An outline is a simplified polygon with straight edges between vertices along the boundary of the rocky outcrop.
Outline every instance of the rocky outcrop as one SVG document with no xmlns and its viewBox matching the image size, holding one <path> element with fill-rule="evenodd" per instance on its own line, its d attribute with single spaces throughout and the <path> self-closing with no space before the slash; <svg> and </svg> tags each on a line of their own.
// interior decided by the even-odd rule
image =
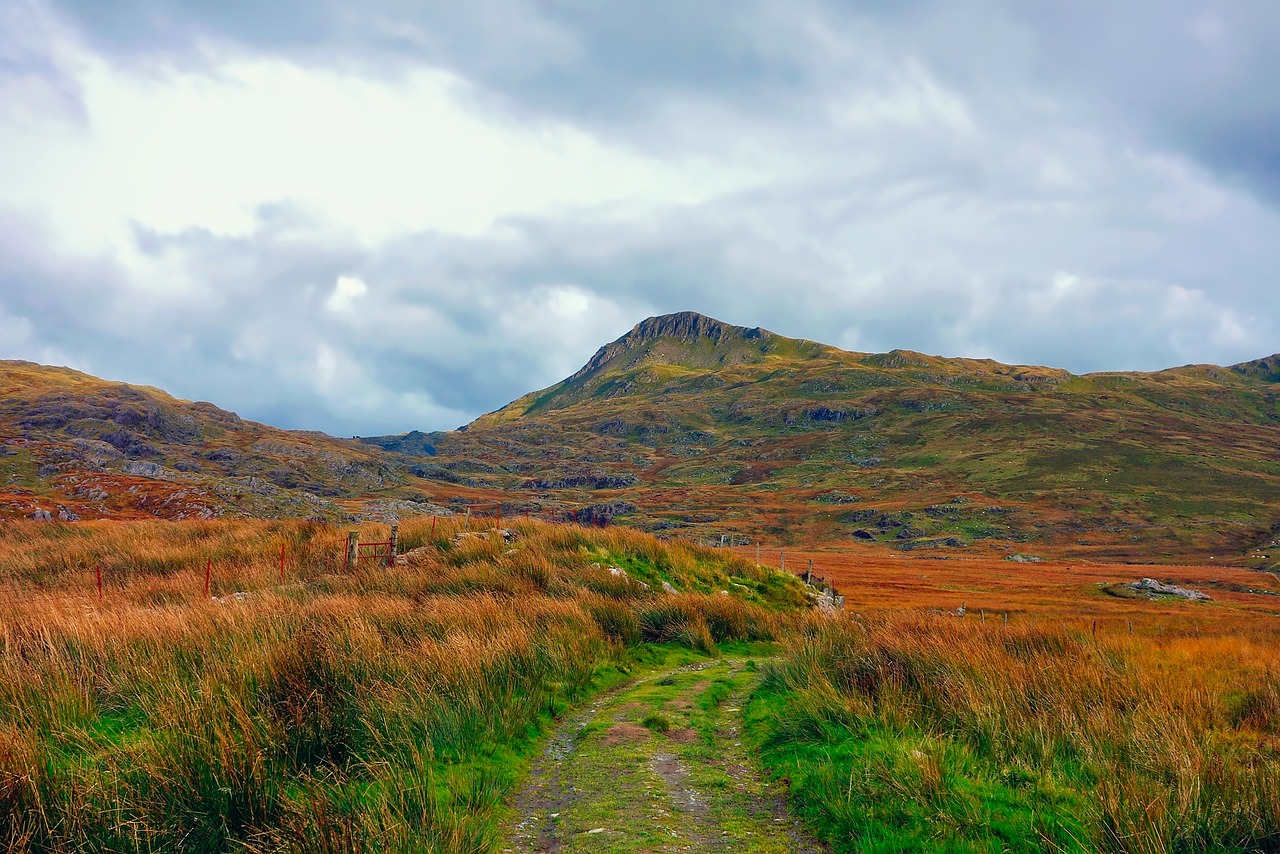
<svg viewBox="0 0 1280 854">
<path fill-rule="evenodd" d="M 650 317 L 638 324 L 624 336 L 600 348 L 584 366 L 567 380 L 568 385 L 595 374 L 621 355 L 660 339 L 669 339 L 686 343 L 695 343 L 706 340 L 716 345 L 731 341 L 762 342 L 775 337 L 773 333 L 758 327 L 750 328 L 736 326 L 690 311 Z"/>
<path fill-rule="evenodd" d="M 544 480 L 532 479 L 524 482 L 520 488 L 538 490 L 550 490 L 584 488 L 592 490 L 617 489 L 633 486 L 639 481 L 634 475 L 616 475 L 594 474 L 570 476 L 551 480 Z"/>
<path fill-rule="evenodd" d="M 1151 578 L 1144 578 L 1139 581 L 1126 585 L 1135 591 L 1150 594 L 1173 596 L 1194 601 L 1210 601 L 1211 597 L 1201 591 L 1163 583 Z"/>
<path fill-rule="evenodd" d="M 614 501 L 605 503 L 593 504 L 573 512 L 573 519 L 580 524 L 589 525 L 606 525 L 616 517 L 634 512 L 637 508 L 633 505 L 624 501 Z"/>
</svg>

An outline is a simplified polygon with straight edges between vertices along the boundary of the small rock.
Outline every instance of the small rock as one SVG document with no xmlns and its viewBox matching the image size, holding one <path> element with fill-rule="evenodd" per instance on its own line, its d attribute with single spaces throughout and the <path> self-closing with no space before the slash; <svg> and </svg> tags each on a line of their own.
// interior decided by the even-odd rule
<svg viewBox="0 0 1280 854">
<path fill-rule="evenodd" d="M 674 594 L 678 593 L 678 590 L 668 582 L 664 580 L 661 585 L 664 592 L 670 594 Z"/>
<path fill-rule="evenodd" d="M 31 514 L 30 518 L 36 521 L 43 522 L 49 522 L 53 520 L 53 516 L 49 511 L 42 509 L 37 509 Z"/>
</svg>

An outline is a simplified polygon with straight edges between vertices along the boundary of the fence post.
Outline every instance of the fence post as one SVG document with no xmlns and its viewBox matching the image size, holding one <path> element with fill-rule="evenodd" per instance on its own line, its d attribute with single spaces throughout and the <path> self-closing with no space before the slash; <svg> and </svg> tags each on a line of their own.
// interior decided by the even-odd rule
<svg viewBox="0 0 1280 854">
<path fill-rule="evenodd" d="M 393 523 L 390 527 L 390 544 L 388 558 L 388 566 L 394 568 L 396 556 L 398 552 L 398 545 L 399 541 L 398 534 L 398 525 Z"/>
<path fill-rule="evenodd" d="M 808 559 L 808 565 L 806 575 L 806 584 L 811 585 L 812 583 L 813 561 L 812 559 Z"/>
<path fill-rule="evenodd" d="M 780 571 L 785 572 L 785 551 L 780 549 Z"/>
<path fill-rule="evenodd" d="M 211 574 L 211 558 L 207 558 L 206 566 L 206 570 L 204 582 L 204 594 L 205 598 L 210 598 Z"/>
<path fill-rule="evenodd" d="M 98 600 L 101 602 L 103 598 L 102 573 L 102 566 L 100 562 L 96 567 L 96 584 Z"/>
<path fill-rule="evenodd" d="M 756 544 L 756 565 L 759 566 L 760 564 L 760 545 L 758 541 Z"/>
<path fill-rule="evenodd" d="M 981 623 L 985 623 L 985 609 L 980 609 L 980 621 Z"/>
<path fill-rule="evenodd" d="M 359 534 L 358 530 L 353 530 L 348 532 L 347 543 L 346 566 L 349 569 L 354 569 L 358 560 L 358 552 Z"/>
</svg>

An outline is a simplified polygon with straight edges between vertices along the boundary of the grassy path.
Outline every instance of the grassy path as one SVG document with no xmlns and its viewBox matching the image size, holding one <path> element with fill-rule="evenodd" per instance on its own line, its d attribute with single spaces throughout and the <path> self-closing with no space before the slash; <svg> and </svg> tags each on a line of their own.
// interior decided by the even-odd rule
<svg viewBox="0 0 1280 854">
<path fill-rule="evenodd" d="M 553 734 L 548 746 L 534 763 L 529 779 L 517 793 L 504 851 L 516 852 L 701 852 L 818 852 L 824 849 L 801 835 L 797 822 L 787 812 L 781 790 L 764 781 L 740 740 L 741 707 L 757 678 L 755 667 L 746 660 L 733 658 L 697 663 L 652 675 L 599 698 L 566 719 Z"/>
</svg>

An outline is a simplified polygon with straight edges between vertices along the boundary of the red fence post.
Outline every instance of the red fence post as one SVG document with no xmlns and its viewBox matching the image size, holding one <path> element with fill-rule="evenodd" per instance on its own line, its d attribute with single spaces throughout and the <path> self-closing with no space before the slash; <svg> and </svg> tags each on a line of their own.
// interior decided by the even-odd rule
<svg viewBox="0 0 1280 854">
<path fill-rule="evenodd" d="M 96 567 L 96 584 L 98 600 L 101 602 L 103 598 L 102 575 L 102 567 L 100 563 Z"/>
<path fill-rule="evenodd" d="M 211 571 L 211 558 L 207 558 L 206 569 L 204 584 L 204 596 L 209 599 L 210 593 Z"/>
<path fill-rule="evenodd" d="M 430 535 L 433 539 L 435 533 L 437 520 L 439 518 L 434 515 L 432 517 L 432 521 Z"/>
</svg>

